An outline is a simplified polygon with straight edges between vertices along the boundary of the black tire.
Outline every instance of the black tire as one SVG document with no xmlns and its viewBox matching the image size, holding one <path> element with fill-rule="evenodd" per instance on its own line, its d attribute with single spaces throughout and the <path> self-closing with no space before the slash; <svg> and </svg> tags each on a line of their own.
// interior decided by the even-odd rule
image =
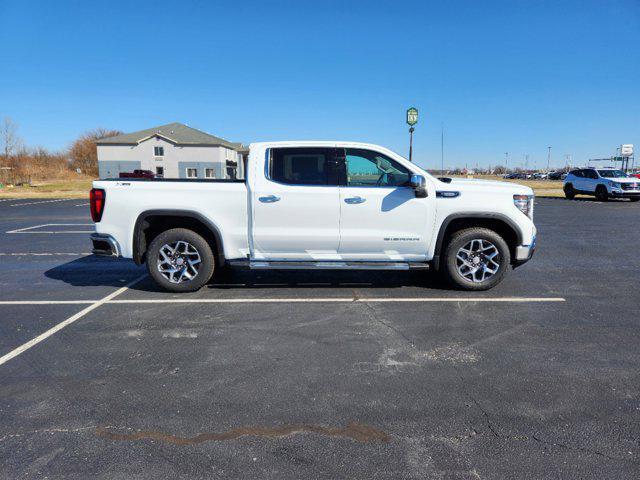
<svg viewBox="0 0 640 480">
<path fill-rule="evenodd" d="M 596 188 L 595 192 L 595 196 L 597 200 L 602 201 L 607 201 L 609 197 L 608 192 L 606 187 L 602 185 L 598 185 Z"/>
<path fill-rule="evenodd" d="M 563 186 L 564 193 L 566 198 L 570 200 L 574 199 L 576 194 L 572 184 L 567 184 Z"/>
<path fill-rule="evenodd" d="M 504 276 L 511 261 L 511 257 L 509 247 L 503 238 L 496 232 L 487 228 L 473 227 L 456 232 L 449 240 L 444 250 L 442 261 L 442 272 L 447 281 L 457 288 L 465 290 L 477 291 L 490 289 L 500 283 Z M 473 240 L 482 240 L 490 243 L 496 248 L 498 253 L 497 257 L 499 266 L 494 274 L 482 281 L 475 281 L 462 275 L 459 270 L 459 260 L 457 255 L 461 249 L 469 244 Z M 485 261 L 481 258 L 480 262 Z"/>
<path fill-rule="evenodd" d="M 165 290 L 178 293 L 195 291 L 199 289 L 211 279 L 215 266 L 215 260 L 210 245 L 203 237 L 191 230 L 180 228 L 175 228 L 163 232 L 154 239 L 148 249 L 146 257 L 147 269 L 151 277 L 158 286 Z M 174 283 L 161 272 L 161 268 L 166 270 L 164 264 L 159 266 L 160 250 L 166 246 L 178 245 L 177 242 L 185 242 L 194 248 L 186 250 L 184 244 L 180 244 L 174 259 L 187 269 L 185 262 L 188 256 L 180 251 L 191 252 L 196 251 L 200 261 L 195 275 L 192 270 L 186 273 L 192 275 L 192 279 L 184 278 L 187 276 L 179 272 L 171 275 L 167 270 L 166 274 L 179 281 L 179 283 Z M 192 252 L 190 257 L 194 262 L 197 258 Z M 175 277 L 180 273 L 179 278 Z"/>
</svg>

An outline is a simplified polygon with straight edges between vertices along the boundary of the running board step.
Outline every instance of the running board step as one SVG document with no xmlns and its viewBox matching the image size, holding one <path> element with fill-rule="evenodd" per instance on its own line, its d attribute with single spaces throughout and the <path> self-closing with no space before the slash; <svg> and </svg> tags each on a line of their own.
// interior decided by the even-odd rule
<svg viewBox="0 0 640 480">
<path fill-rule="evenodd" d="M 322 261 L 263 261 L 231 260 L 228 264 L 232 266 L 249 268 L 254 270 L 287 269 L 339 270 L 412 270 L 416 269 L 425 270 L 429 270 L 429 264 L 421 262 L 364 262 Z"/>
</svg>

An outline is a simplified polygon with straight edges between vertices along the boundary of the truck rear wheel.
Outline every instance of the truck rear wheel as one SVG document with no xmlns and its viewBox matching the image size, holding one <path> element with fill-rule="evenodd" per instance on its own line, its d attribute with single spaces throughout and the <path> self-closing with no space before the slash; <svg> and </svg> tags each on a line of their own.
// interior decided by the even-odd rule
<svg viewBox="0 0 640 480">
<path fill-rule="evenodd" d="M 502 237 L 494 231 L 486 228 L 474 227 L 456 232 L 450 239 L 444 251 L 443 264 L 443 272 L 447 280 L 456 287 L 465 290 L 487 290 L 500 283 L 510 263 L 510 253 L 508 245 Z"/>
<path fill-rule="evenodd" d="M 180 228 L 163 231 L 152 242 L 147 251 L 147 267 L 149 274 L 158 286 L 172 292 L 189 292 L 198 290 L 209 281 L 213 274 L 215 261 L 211 248 L 204 238 L 191 230 Z"/>
</svg>

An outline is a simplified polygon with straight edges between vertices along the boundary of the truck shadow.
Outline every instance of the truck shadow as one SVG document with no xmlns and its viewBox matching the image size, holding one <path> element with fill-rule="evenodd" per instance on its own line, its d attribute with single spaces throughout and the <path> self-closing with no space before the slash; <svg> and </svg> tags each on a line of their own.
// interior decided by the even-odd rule
<svg viewBox="0 0 640 480">
<path fill-rule="evenodd" d="M 451 288 L 436 273 L 427 271 L 394 271 L 372 270 L 363 271 L 325 270 L 318 271 L 302 270 L 291 270 L 255 271 L 227 268 L 217 270 L 212 280 L 204 287 L 211 290 L 239 289 L 318 288 L 396 288 L 408 286 L 447 290 Z M 63 282 L 72 286 L 104 286 L 121 287 L 147 272 L 145 266 L 136 266 L 133 261 L 91 255 L 79 258 L 47 270 L 44 274 L 47 278 Z M 133 290 L 149 292 L 162 292 L 148 276 L 130 287 Z"/>
<path fill-rule="evenodd" d="M 290 288 L 380 288 L 419 287 L 434 289 L 450 290 L 451 288 L 441 277 L 434 272 L 426 271 L 391 271 L 375 270 L 359 271 L 331 270 L 312 271 L 308 270 L 269 270 L 254 271 L 226 268 L 217 273 L 212 280 L 206 287 L 213 290 L 220 289 L 267 289 Z"/>
<path fill-rule="evenodd" d="M 44 272 L 45 276 L 50 279 L 61 281 L 72 286 L 106 286 L 121 287 L 146 272 L 146 268 L 136 266 L 133 261 L 106 257 L 100 257 L 93 255 L 89 255 L 54 267 Z M 143 282 L 130 287 L 135 290 L 148 290 L 144 287 Z"/>
</svg>

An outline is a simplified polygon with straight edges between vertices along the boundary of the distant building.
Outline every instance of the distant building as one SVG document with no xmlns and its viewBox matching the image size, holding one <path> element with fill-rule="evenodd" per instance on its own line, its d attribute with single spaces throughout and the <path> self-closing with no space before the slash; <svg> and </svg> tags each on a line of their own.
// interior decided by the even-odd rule
<svg viewBox="0 0 640 480">
<path fill-rule="evenodd" d="M 148 170 L 159 176 L 166 178 L 213 178 L 217 179 L 244 178 L 244 160 L 249 151 L 239 143 L 233 143 L 179 123 L 170 124 L 130 133 L 102 139 L 97 141 L 98 164 L 100 178 L 116 178 L 122 173 L 137 170 Z"/>
</svg>

